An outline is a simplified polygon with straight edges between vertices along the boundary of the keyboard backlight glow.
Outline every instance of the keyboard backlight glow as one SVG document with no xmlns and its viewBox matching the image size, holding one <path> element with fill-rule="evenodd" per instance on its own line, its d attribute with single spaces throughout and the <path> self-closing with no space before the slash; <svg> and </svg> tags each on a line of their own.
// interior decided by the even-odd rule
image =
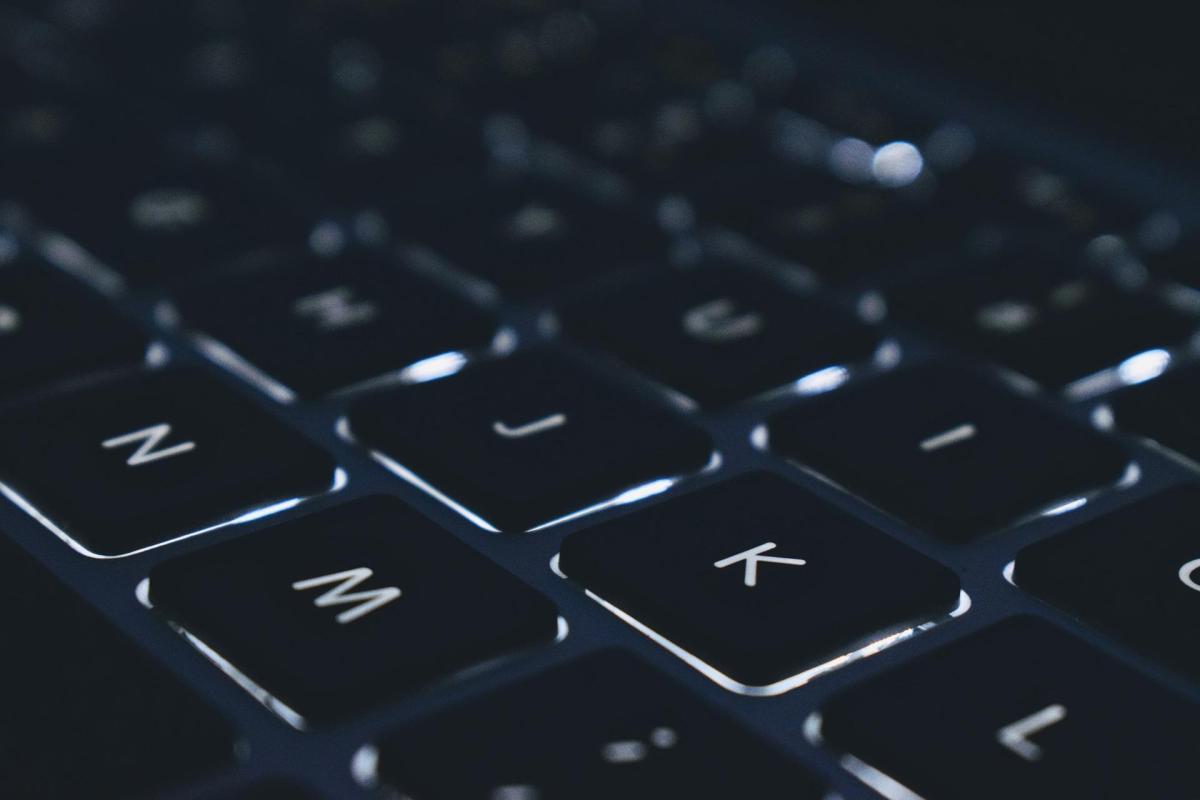
<svg viewBox="0 0 1200 800">
<path fill-rule="evenodd" d="M 1166 350 L 1156 349 L 1143 352 L 1125 359 L 1116 369 L 1123 384 L 1130 385 L 1141 383 L 1157 377 L 1165 371 L 1171 362 L 1171 356 Z"/>
</svg>

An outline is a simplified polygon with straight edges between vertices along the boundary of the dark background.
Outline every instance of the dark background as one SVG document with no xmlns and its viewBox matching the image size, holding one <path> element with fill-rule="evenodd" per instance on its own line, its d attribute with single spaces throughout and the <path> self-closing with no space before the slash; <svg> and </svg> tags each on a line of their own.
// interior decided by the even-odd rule
<svg viewBox="0 0 1200 800">
<path fill-rule="evenodd" d="M 849 0 L 827 5 L 765 0 L 778 13 L 801 13 L 821 25 L 865 43 L 868 49 L 916 63 L 919 67 L 959 79 L 980 81 L 985 90 L 1128 145 L 1144 153 L 1200 167 L 1200 103 L 1197 98 L 1200 66 L 1198 35 L 1184 4 L 1135 3 L 1079 5 L 1071 4 L 954 4 L 921 0 L 899 3 L 879 3 Z"/>
</svg>

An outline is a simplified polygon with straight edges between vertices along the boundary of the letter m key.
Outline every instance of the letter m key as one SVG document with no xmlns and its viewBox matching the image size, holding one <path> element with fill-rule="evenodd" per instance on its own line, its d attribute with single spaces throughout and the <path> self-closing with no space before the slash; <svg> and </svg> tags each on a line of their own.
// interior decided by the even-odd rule
<svg viewBox="0 0 1200 800">
<path fill-rule="evenodd" d="M 350 591 L 373 576 L 373 571 L 365 566 L 348 570 L 294 582 L 291 587 L 297 592 L 331 584 L 335 584 L 332 588 L 317 597 L 314 604 L 319 608 L 341 605 L 350 605 L 354 606 L 339 613 L 336 618 L 339 624 L 348 624 L 395 600 L 401 596 L 401 590 L 395 587 L 386 587 L 355 592 Z"/>
</svg>

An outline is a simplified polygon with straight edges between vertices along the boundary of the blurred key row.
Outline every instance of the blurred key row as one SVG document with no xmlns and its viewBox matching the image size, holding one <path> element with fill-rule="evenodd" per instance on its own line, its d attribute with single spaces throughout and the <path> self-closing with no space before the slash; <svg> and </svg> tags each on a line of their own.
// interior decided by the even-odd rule
<svg viewBox="0 0 1200 800">
<path fill-rule="evenodd" d="M 421 274 L 365 255 L 301 267 L 272 260 L 238 269 L 231 301 L 204 290 L 177 307 L 207 353 L 225 366 L 249 365 L 286 399 L 357 386 L 339 430 L 397 474 L 448 501 L 486 528 L 523 531 L 619 498 L 627 491 L 674 481 L 720 463 L 708 436 L 666 395 L 544 346 L 499 359 L 497 322 L 467 297 Z M 854 378 L 850 367 L 877 363 L 884 336 L 852 309 L 810 296 L 759 270 L 711 266 L 634 282 L 562 307 L 563 330 L 708 407 L 769 391 L 794 399 L 772 415 L 756 441 L 925 532 L 952 541 L 968 540 L 1131 478 L 1132 455 L 1114 437 L 1062 415 L 1045 397 L 976 369 L 911 365 L 870 378 Z M 129 552 L 281 503 L 320 493 L 336 482 L 334 463 L 251 402 L 190 370 L 146 370 L 148 339 L 112 306 L 55 271 L 17 257 L 0 272 L 4 329 L 0 334 L 9 406 L 0 423 L 8 450 L 32 455 L 3 469 L 4 484 L 77 546 L 106 556 Z M 1156 380 L 1122 389 L 1097 409 L 1097 421 L 1195 459 L 1196 445 L 1188 411 L 1195 368 L 1181 367 Z M 1171 360 L 1167 354 L 1130 384 L 1151 377 Z"/>
<path fill-rule="evenodd" d="M 369 240 L 383 234 L 427 245 L 516 297 L 538 294 L 628 267 L 665 261 L 667 235 L 699 225 L 730 229 L 835 283 L 895 274 L 902 266 L 936 257 L 958 272 L 968 244 L 985 234 L 1049 239 L 1057 269 L 1071 271 L 1087 243 L 1120 237 L 1155 269 L 1177 280 L 1193 241 L 1179 235 L 1172 218 L 1057 174 L 978 148 L 963 125 L 912 120 L 808 72 L 780 46 L 734 54 L 691 34 L 652 35 L 635 3 L 591 4 L 586 8 L 459 4 L 442 14 L 412 3 L 387 8 L 355 3 L 356 12 L 313 3 L 284 26 L 265 26 L 263 9 L 230 2 L 221 13 L 189 3 L 162 15 L 84 2 L 27 22 L 29 45 L 15 34 L 3 49 L 5 76 L 18 100 L 3 127 L 6 151 L 18 154 L 4 190 L 136 282 L 170 283 L 262 249 L 302 247 L 330 211 L 369 212 Z M 139 53 L 179 67 L 125 74 L 119 64 Z M 396 31 L 431 37 L 413 49 L 384 46 Z M 106 79 L 95 60 L 118 64 Z M 657 220 L 646 212 L 666 196 Z M 459 237 L 464 226 L 488 235 Z"/>
<path fill-rule="evenodd" d="M 553 313 L 566 338 L 616 360 L 705 407 L 721 407 L 747 400 L 829 369 L 869 365 L 894 356 L 893 327 L 880 323 L 886 307 L 898 324 L 940 339 L 964 355 L 979 355 L 1052 388 L 1066 386 L 1070 395 L 1085 396 L 1154 377 L 1185 350 L 1197 320 L 1194 309 L 1124 292 L 1104 273 L 1061 271 L 1035 251 L 1021 250 L 951 279 L 940 273 L 897 285 L 883 294 L 842 298 L 811 293 L 800 271 L 715 257 L 688 268 L 654 268 L 653 264 L 567 295 Z M 396 257 L 356 248 L 329 259 L 296 249 L 262 254 L 210 274 L 167 305 L 161 318 L 196 335 L 212 357 L 249 366 L 269 384 L 276 399 L 308 398 L 412 373 L 415 365 L 504 352 L 514 341 L 484 294 L 412 251 Z M 91 293 L 39 264 L 12 239 L 3 239 L 0 323 L 12 374 L 3 392 L 12 397 L 93 374 L 134 366 L 147 358 L 147 338 Z"/>
</svg>

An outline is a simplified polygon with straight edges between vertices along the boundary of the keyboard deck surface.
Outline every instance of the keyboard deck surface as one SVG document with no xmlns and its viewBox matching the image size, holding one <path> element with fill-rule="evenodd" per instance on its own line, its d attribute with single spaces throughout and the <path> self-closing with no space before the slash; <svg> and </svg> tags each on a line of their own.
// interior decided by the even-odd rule
<svg viewBox="0 0 1200 800">
<path fill-rule="evenodd" d="M 1196 388 L 1200 295 L 1194 188 L 1018 113 L 1005 117 L 931 77 L 891 70 L 808 29 L 709 3 L 513 3 L 177 3 L 13 3 L 0 8 L 0 84 L 13 100 L 0 116 L 0 535 L 16 566 L 0 566 L 0 595 L 23 655 L 0 691 L 22 726 L 0 724 L 0 766 L 55 736 L 28 695 L 71 686 L 50 709 L 84 733 L 65 749 L 90 755 L 100 796 L 368 798 L 387 785 L 415 798 L 477 796 L 499 800 L 721 793 L 738 784 L 768 798 L 786 780 L 797 797 L 902 798 L 893 778 L 928 800 L 963 796 L 963 762 L 1007 772 L 990 790 L 1064 797 L 1053 749 L 1088 764 L 1088 743 L 1057 738 L 1069 723 L 1161 725 L 1163 772 L 1145 784 L 1145 753 L 1106 760 L 1114 785 L 1184 798 L 1175 766 L 1197 756 L 1200 549 L 1187 551 L 1197 469 Z M 993 681 L 1030 680 L 983 657 L 994 643 L 1023 637 L 1070 663 L 1101 665 L 1060 704 L 1041 686 L 985 705 L 938 693 L 939 655 L 979 670 L 955 677 L 986 696 Z M 181 707 L 191 726 L 123 751 L 110 704 L 87 705 L 117 668 L 149 679 L 163 696 L 134 698 L 121 721 L 157 731 L 163 707 Z M 961 737 L 897 722 L 914 704 L 874 702 L 909 690 L 960 712 Z M 53 796 L 79 787 L 37 779 L 55 767 L 25 758 L 14 792 Z M 1124 717 L 1071 713 L 1108 692 L 1141 709 Z M 1142 524 L 1159 549 L 1120 555 L 1140 545 L 1106 519 Z M 415 531 L 400 547 L 377 535 L 390 515 Z M 1128 606 L 1082 587 L 1093 576 L 1132 598 Z M 48 646 L 83 625 L 103 630 L 77 646 Z M 84 684 L 61 663 L 107 663 Z M 863 721 L 884 704 L 891 728 Z M 531 759 L 521 739 L 556 756 Z M 537 705 L 526 730 L 510 719 Z"/>
</svg>

